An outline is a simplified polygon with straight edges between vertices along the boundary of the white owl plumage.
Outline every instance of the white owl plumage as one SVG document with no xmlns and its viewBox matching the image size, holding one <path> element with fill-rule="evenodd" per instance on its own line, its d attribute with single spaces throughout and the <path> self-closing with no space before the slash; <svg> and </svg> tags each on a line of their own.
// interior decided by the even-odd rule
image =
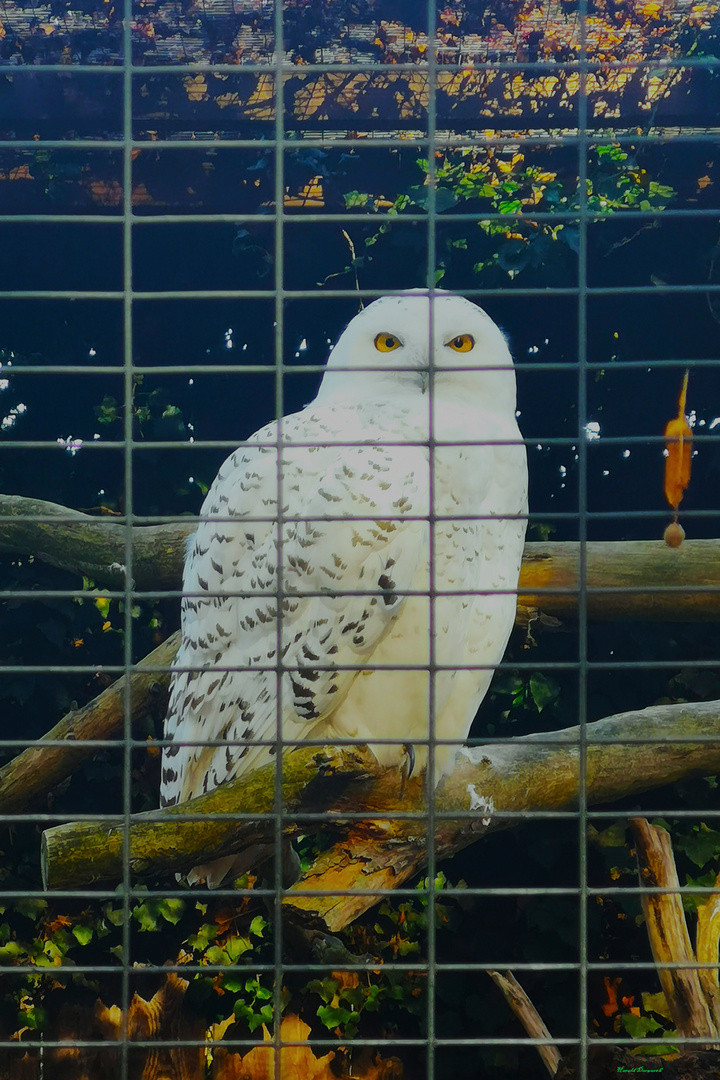
<svg viewBox="0 0 720 1080">
<path fill-rule="evenodd" d="M 273 759 L 279 735 L 291 745 L 302 739 L 368 742 L 381 764 L 398 764 L 411 744 L 419 766 L 426 765 L 428 738 L 438 739 L 433 766 L 436 778 L 450 769 L 504 652 L 514 620 L 527 513 L 527 458 L 517 424 L 515 374 L 503 333 L 483 310 L 461 297 L 421 291 L 377 300 L 352 319 L 331 353 L 318 395 L 304 410 L 261 428 L 226 460 L 207 495 L 185 564 L 181 644 L 173 673 L 163 755 L 161 805 L 180 803 Z"/>
</svg>

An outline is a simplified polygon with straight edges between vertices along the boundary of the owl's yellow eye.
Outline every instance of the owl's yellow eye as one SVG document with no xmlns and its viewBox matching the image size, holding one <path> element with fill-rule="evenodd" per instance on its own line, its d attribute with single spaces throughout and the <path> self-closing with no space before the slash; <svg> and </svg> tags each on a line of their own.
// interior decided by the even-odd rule
<svg viewBox="0 0 720 1080">
<path fill-rule="evenodd" d="M 401 343 L 397 337 L 389 333 L 380 333 L 375 337 L 374 342 L 376 349 L 381 352 L 390 352 L 400 347 Z"/>
<path fill-rule="evenodd" d="M 464 334 L 456 336 L 447 343 L 450 348 L 457 352 L 468 352 L 473 349 L 475 342 L 474 338 L 469 334 Z"/>
</svg>

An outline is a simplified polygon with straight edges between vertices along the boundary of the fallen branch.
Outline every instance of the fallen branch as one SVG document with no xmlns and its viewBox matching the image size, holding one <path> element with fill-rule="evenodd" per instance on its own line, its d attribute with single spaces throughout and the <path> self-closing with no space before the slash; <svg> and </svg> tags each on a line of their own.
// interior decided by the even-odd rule
<svg viewBox="0 0 720 1080">
<path fill-rule="evenodd" d="M 422 869 L 427 858 L 425 807 L 422 780 L 414 778 L 401 793 L 397 770 L 381 769 L 358 748 L 339 751 L 306 747 L 284 753 L 284 811 L 295 818 L 286 831 L 303 829 L 303 812 L 325 812 L 323 826 L 344 834 L 286 894 L 287 909 L 329 931 L 341 929 L 380 900 L 372 891 L 396 888 Z M 577 805 L 580 763 L 579 728 L 526 737 L 458 754 L 455 771 L 438 785 L 435 807 L 435 850 L 438 857 L 447 857 L 495 829 L 517 825 L 534 811 L 574 809 Z M 720 771 L 720 702 L 663 706 L 615 716 L 586 726 L 585 789 L 589 804 L 606 802 L 683 779 Z M 129 819 L 130 868 L 137 875 L 183 870 L 246 844 L 272 837 L 274 828 L 274 767 L 269 766 L 169 811 L 140 814 Z M 122 823 L 72 823 L 44 832 L 43 860 L 46 888 L 74 888 L 122 878 Z M 334 771 L 344 783 L 340 791 L 310 785 Z M 386 817 L 389 812 L 416 813 L 416 818 Z M 244 822 L 231 815 L 269 815 Z M 362 807 L 362 821 L 346 817 Z M 177 820 L 197 816 L 200 820 Z"/>
<path fill-rule="evenodd" d="M 87 740 L 108 740 L 122 735 L 124 723 L 126 677 L 122 677 L 84 707 L 70 712 L 39 740 L 0 769 L 0 813 L 16 813 L 68 777 L 83 760 L 97 752 L 95 747 Z M 167 703 L 167 691 L 170 675 L 169 667 L 179 644 L 179 632 L 169 638 L 140 662 L 135 672 L 129 676 L 130 722 L 134 722 L 152 712 L 164 716 Z M 154 669 L 167 667 L 165 672 L 144 669 Z M 60 742 L 65 745 L 51 745 Z"/>
<path fill-rule="evenodd" d="M 720 617 L 720 540 L 688 540 L 675 550 L 659 541 L 593 542 L 586 544 L 584 574 L 589 619 L 635 619 L 693 621 Z M 126 525 L 111 518 L 97 518 L 51 503 L 19 496 L 0 496 L 0 551 L 31 555 L 64 569 L 81 573 L 103 586 L 125 587 Z M 575 618 L 581 578 L 580 545 L 572 542 L 526 543 L 520 582 L 518 621 L 524 626 L 539 612 L 566 619 Z M 197 524 L 193 521 L 132 528 L 133 580 L 136 590 L 180 589 L 185 541 Z"/>
</svg>

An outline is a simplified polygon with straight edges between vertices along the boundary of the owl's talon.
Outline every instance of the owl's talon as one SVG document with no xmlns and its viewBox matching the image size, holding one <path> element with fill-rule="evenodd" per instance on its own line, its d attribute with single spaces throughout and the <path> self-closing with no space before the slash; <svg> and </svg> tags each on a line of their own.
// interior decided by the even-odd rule
<svg viewBox="0 0 720 1080">
<path fill-rule="evenodd" d="M 400 792 L 401 798 L 404 793 L 405 785 L 412 775 L 414 770 L 416 758 L 413 744 L 403 744 L 402 748 L 403 752 L 403 759 L 400 770 L 401 774 L 401 785 Z"/>
</svg>

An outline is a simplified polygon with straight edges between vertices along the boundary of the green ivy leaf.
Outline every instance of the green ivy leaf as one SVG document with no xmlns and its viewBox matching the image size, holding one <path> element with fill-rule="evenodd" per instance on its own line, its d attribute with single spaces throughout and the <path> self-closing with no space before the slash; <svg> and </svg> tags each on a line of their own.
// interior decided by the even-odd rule
<svg viewBox="0 0 720 1080">
<path fill-rule="evenodd" d="M 239 958 L 247 952 L 252 950 L 253 947 L 249 939 L 241 936 L 235 936 L 228 939 L 225 943 L 225 950 L 228 960 L 232 963 L 236 963 Z"/>
<path fill-rule="evenodd" d="M 212 924 L 203 924 L 199 929 L 197 934 L 191 935 L 187 938 L 187 943 L 195 950 L 202 952 L 208 947 L 210 941 L 215 939 L 218 933 L 218 927 Z"/>
<path fill-rule="evenodd" d="M 79 925 L 75 925 L 72 930 L 73 935 L 81 945 L 85 945 L 89 944 L 93 937 L 93 929 L 90 927 Z"/>
<path fill-rule="evenodd" d="M 528 685 L 532 699 L 539 713 L 556 701 L 559 696 L 560 690 L 558 685 L 552 679 L 539 673 L 533 673 L 530 677 Z"/>
<path fill-rule="evenodd" d="M 43 913 L 47 910 L 48 905 L 46 901 L 42 899 L 30 898 L 16 900 L 13 905 L 14 909 L 17 913 L 35 921 Z"/>
<path fill-rule="evenodd" d="M 25 1026 L 33 1030 L 39 1030 L 45 1025 L 47 1018 L 45 1010 L 38 1006 L 33 1006 L 25 1010 L 18 1011 L 18 1020 L 21 1026 Z"/>
<path fill-rule="evenodd" d="M 321 980 L 313 980 L 308 984 L 307 989 L 310 992 L 317 993 L 327 1005 L 329 1004 L 336 995 L 339 985 L 337 980 L 331 977 Z"/>
<path fill-rule="evenodd" d="M 211 964 L 222 965 L 227 961 L 227 957 L 225 951 L 221 946 L 213 945 L 208 948 L 205 952 L 205 961 Z"/>
<path fill-rule="evenodd" d="M 637 1047 L 632 1050 L 633 1056 L 658 1056 L 662 1057 L 676 1055 L 681 1053 L 681 1048 L 668 1044 L 648 1043 Z"/>
<path fill-rule="evenodd" d="M 251 922 L 249 930 L 250 934 L 263 938 L 263 931 L 267 928 L 268 924 L 266 920 L 261 916 L 259 915 L 254 917 Z"/>
<path fill-rule="evenodd" d="M 720 832 L 707 827 L 703 822 L 695 826 L 689 835 L 676 837 L 674 841 L 675 848 L 684 852 L 697 867 L 702 867 L 712 859 L 720 855 Z"/>
<path fill-rule="evenodd" d="M 118 417 L 118 408 L 116 399 L 109 395 L 105 395 L 100 406 L 95 408 L 95 414 L 100 424 L 108 424 L 114 422 Z"/>
<path fill-rule="evenodd" d="M 662 1030 L 661 1026 L 656 1020 L 649 1016 L 638 1016 L 633 1013 L 625 1013 L 620 1015 L 620 1021 L 628 1034 L 633 1038 L 641 1039 L 650 1033 Z"/>
<path fill-rule="evenodd" d="M 121 926 L 124 921 L 124 913 L 122 908 L 117 909 L 113 908 L 111 902 L 107 902 L 102 908 L 103 914 L 106 920 L 116 927 Z"/>
<path fill-rule="evenodd" d="M 372 200 L 369 194 L 358 192 L 360 191 L 351 191 L 344 194 L 345 209 L 360 208 L 364 208 Z"/>
<path fill-rule="evenodd" d="M 10 963 L 21 956 L 26 956 L 27 952 L 22 946 L 15 941 L 10 941 L 0 949 L 0 963 Z"/>
<path fill-rule="evenodd" d="M 358 1021 L 358 1014 L 339 1006 L 326 1005 L 328 1006 L 320 1006 L 317 1011 L 317 1015 L 320 1020 L 328 1029 L 333 1030 L 338 1027 L 342 1027 L 353 1021 Z"/>
<path fill-rule="evenodd" d="M 185 910 L 185 902 L 181 899 L 175 899 L 171 898 L 162 900 L 158 906 L 158 910 L 165 920 L 175 925 L 179 922 L 183 915 Z"/>
</svg>

